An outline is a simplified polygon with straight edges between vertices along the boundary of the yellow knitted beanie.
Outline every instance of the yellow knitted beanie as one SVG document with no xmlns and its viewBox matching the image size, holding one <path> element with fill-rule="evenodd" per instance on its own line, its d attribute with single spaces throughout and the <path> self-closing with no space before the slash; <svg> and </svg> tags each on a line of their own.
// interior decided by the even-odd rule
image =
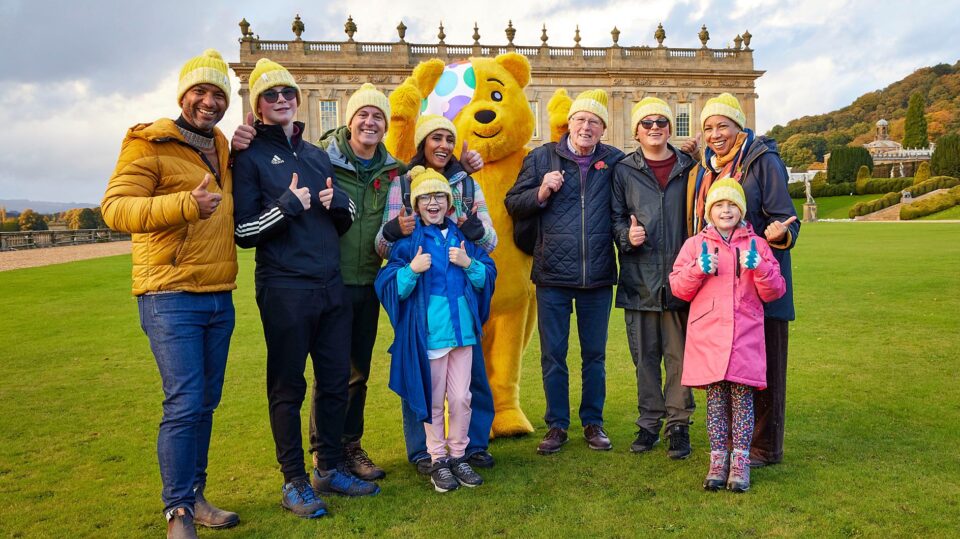
<svg viewBox="0 0 960 539">
<path fill-rule="evenodd" d="M 302 98 L 300 89 L 291 73 L 281 65 L 266 58 L 262 58 L 258 60 L 254 69 L 251 73 L 248 81 L 250 89 L 250 101 L 251 109 L 258 119 L 263 120 L 258 110 L 258 101 L 260 94 L 267 90 L 277 86 L 292 87 L 297 90 L 297 101 L 298 105 L 302 103 Z"/>
<path fill-rule="evenodd" d="M 725 92 L 716 97 L 709 99 L 702 110 L 700 115 L 701 129 L 709 117 L 716 115 L 721 115 L 726 117 L 738 124 L 741 129 L 744 129 L 746 125 L 746 117 L 737 98 L 731 94 Z"/>
<path fill-rule="evenodd" d="M 444 129 L 450 132 L 456 140 L 457 134 L 455 126 L 451 121 L 442 115 L 430 114 L 419 116 L 416 125 L 414 140 L 414 146 L 418 148 L 422 141 L 434 131 L 440 129 Z"/>
<path fill-rule="evenodd" d="M 353 117 L 358 110 L 366 106 L 373 106 L 381 110 L 384 114 L 387 127 L 389 127 L 390 113 L 389 99 L 372 84 L 368 83 L 364 83 L 350 98 L 347 104 L 345 117 L 347 126 L 349 125 Z"/>
<path fill-rule="evenodd" d="M 580 93 L 571 105 L 568 115 L 568 120 L 577 112 L 584 111 L 592 113 L 601 118 L 605 128 L 608 123 L 608 111 L 607 107 L 608 101 L 607 95 L 605 91 L 601 89 L 592 89 Z"/>
<path fill-rule="evenodd" d="M 452 204 L 452 191 L 446 178 L 440 173 L 432 169 L 419 166 L 415 166 L 409 172 L 411 180 L 411 200 L 415 206 L 418 197 L 422 195 L 441 192 L 447 195 L 448 205 Z"/>
<path fill-rule="evenodd" d="M 224 92 L 228 106 L 231 94 L 228 67 L 218 50 L 212 49 L 207 49 L 202 54 L 187 61 L 183 66 L 179 75 L 177 101 L 179 107 L 185 93 L 192 87 L 199 84 L 211 84 L 218 87 Z"/>
<path fill-rule="evenodd" d="M 670 107 L 664 100 L 654 97 L 645 97 L 633 106 L 631 113 L 631 122 L 633 130 L 632 133 L 636 136 L 637 127 L 641 120 L 648 116 L 655 115 L 660 115 L 665 117 L 670 123 L 671 133 L 675 124 L 674 116 Z"/>
<path fill-rule="evenodd" d="M 746 207 L 745 194 L 741 185 L 733 178 L 728 177 L 717 181 L 712 184 L 708 192 L 705 204 L 705 217 L 708 223 L 712 224 L 710 216 L 712 206 L 716 203 L 725 200 L 730 201 L 739 207 L 741 214 L 741 219 L 745 219 L 747 206 Z"/>
</svg>

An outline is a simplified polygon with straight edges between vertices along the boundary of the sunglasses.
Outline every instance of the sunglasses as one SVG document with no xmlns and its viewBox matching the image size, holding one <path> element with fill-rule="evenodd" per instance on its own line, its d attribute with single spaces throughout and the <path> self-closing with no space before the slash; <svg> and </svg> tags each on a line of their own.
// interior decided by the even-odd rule
<svg viewBox="0 0 960 539">
<path fill-rule="evenodd" d="M 282 95 L 285 101 L 291 101 L 297 96 L 297 90 L 292 87 L 286 87 L 279 91 L 270 89 L 265 91 L 260 94 L 265 100 L 268 103 L 272 104 L 277 102 L 280 95 Z"/>
<path fill-rule="evenodd" d="M 659 128 L 666 128 L 669 124 L 669 120 L 663 118 L 652 120 L 644 119 L 640 121 L 640 123 L 644 129 L 651 129 L 655 123 Z"/>
</svg>

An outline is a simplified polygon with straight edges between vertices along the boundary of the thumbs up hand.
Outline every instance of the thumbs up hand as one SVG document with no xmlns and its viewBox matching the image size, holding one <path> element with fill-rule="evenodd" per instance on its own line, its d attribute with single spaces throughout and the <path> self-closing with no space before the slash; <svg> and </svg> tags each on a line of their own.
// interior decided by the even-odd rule
<svg viewBox="0 0 960 539">
<path fill-rule="evenodd" d="M 233 135 L 231 142 L 231 147 L 233 151 L 241 151 L 247 149 L 257 134 L 254 126 L 254 115 L 251 111 L 246 114 L 245 122 L 237 127 Z"/>
<path fill-rule="evenodd" d="M 697 263 L 700 269 L 704 274 L 708 275 L 715 272 L 718 267 L 717 255 L 709 253 L 707 244 L 704 240 L 702 243 L 702 251 L 697 259 Z"/>
<path fill-rule="evenodd" d="M 449 247 L 449 261 L 454 264 L 462 268 L 466 268 L 471 264 L 472 260 L 467 254 L 465 248 L 465 242 L 462 240 L 459 247 Z"/>
<path fill-rule="evenodd" d="M 329 176 L 326 180 L 326 189 L 322 190 L 318 194 L 318 199 L 325 209 L 329 210 L 333 197 L 333 187 L 332 180 Z"/>
<path fill-rule="evenodd" d="M 645 226 L 639 224 L 635 215 L 630 215 L 630 227 L 628 233 L 628 240 L 633 247 L 639 247 L 645 242 L 646 236 Z"/>
<path fill-rule="evenodd" d="M 418 274 L 425 272 L 430 268 L 432 263 L 431 256 L 429 253 L 423 253 L 422 245 L 420 246 L 415 256 L 409 264 L 411 270 Z"/>
<path fill-rule="evenodd" d="M 759 252 L 757 251 L 755 238 L 752 238 L 749 250 L 741 252 L 740 257 L 740 263 L 743 268 L 747 270 L 753 270 L 758 267 L 760 260 Z"/>
<path fill-rule="evenodd" d="M 776 221 L 771 222 L 764 231 L 764 235 L 767 241 L 771 243 L 778 243 L 782 242 L 788 230 L 789 225 L 797 220 L 797 216 L 791 216 L 791 217 L 782 222 Z"/>
<path fill-rule="evenodd" d="M 292 180 L 289 189 L 297 198 L 301 203 L 304 209 L 309 211 L 311 204 L 309 187 L 298 187 L 298 173 L 292 173 Z"/>
<path fill-rule="evenodd" d="M 205 175 L 201 183 L 190 193 L 196 201 L 198 206 L 200 219 L 207 219 L 212 215 L 219 205 L 223 195 L 216 193 L 211 193 L 207 189 L 211 179 L 210 173 Z"/>
<path fill-rule="evenodd" d="M 398 220 L 400 227 L 401 234 L 404 236 L 409 236 L 413 231 L 415 227 L 415 216 L 411 214 L 408 215 L 406 207 L 402 205 L 400 213 L 398 216 Z"/>
<path fill-rule="evenodd" d="M 460 159 L 461 165 L 468 174 L 472 174 L 477 171 L 483 168 L 484 164 L 483 160 L 479 153 L 473 150 L 469 150 L 467 141 L 464 139 L 461 149 Z"/>
<path fill-rule="evenodd" d="M 691 138 L 681 144 L 680 150 L 696 158 L 699 157 L 699 150 L 702 145 L 702 133 L 698 133 L 695 138 Z"/>
</svg>

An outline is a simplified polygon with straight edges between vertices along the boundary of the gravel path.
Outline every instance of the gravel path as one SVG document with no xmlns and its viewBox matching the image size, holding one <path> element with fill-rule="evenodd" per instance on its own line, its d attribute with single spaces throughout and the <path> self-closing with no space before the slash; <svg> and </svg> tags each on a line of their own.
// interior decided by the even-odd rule
<svg viewBox="0 0 960 539">
<path fill-rule="evenodd" d="M 25 268 L 49 265 L 87 259 L 131 253 L 131 241 L 114 242 L 32 249 L 0 252 L 0 271 L 4 271 Z"/>
</svg>

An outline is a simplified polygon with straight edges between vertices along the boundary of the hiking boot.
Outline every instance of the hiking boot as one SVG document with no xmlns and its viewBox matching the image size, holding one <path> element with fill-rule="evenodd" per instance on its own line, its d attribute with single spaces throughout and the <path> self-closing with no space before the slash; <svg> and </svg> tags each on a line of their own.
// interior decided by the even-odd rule
<svg viewBox="0 0 960 539">
<path fill-rule="evenodd" d="M 305 478 L 300 478 L 291 482 L 284 484 L 282 488 L 282 497 L 281 504 L 284 508 L 289 510 L 297 516 L 310 519 L 320 517 L 327 514 L 327 507 L 324 501 L 317 496 L 309 481 Z"/>
<path fill-rule="evenodd" d="M 636 434 L 636 438 L 630 447 L 630 451 L 636 453 L 646 452 L 652 450 L 655 445 L 659 443 L 659 435 L 644 428 L 639 428 Z"/>
<path fill-rule="evenodd" d="M 554 427 L 549 429 L 537 448 L 537 453 L 543 455 L 552 454 L 558 452 L 561 448 L 568 440 L 567 431 L 558 427 Z"/>
<path fill-rule="evenodd" d="M 437 492 L 443 493 L 455 490 L 459 487 L 459 482 L 452 472 L 449 460 L 445 459 L 436 462 L 432 464 L 430 475 L 431 475 L 431 482 Z"/>
<path fill-rule="evenodd" d="M 603 427 L 599 425 L 588 425 L 584 427 L 584 438 L 586 439 L 589 449 L 605 451 L 612 449 L 612 444 Z"/>
<path fill-rule="evenodd" d="M 335 494 L 354 497 L 358 496 L 377 495 L 381 490 L 376 483 L 363 480 L 353 475 L 343 463 L 336 468 L 322 471 L 317 468 L 313 469 L 311 476 L 311 484 L 316 491 L 325 494 Z"/>
<path fill-rule="evenodd" d="M 451 462 L 451 471 L 453 475 L 459 483 L 461 485 L 472 488 L 483 484 L 483 480 L 481 476 L 474 471 L 468 463 L 466 459 L 459 459 Z"/>
<path fill-rule="evenodd" d="M 729 470 L 729 452 L 724 450 L 722 451 L 710 451 L 710 466 L 706 477 L 703 484 L 704 490 L 717 491 L 726 487 Z"/>
<path fill-rule="evenodd" d="M 741 493 L 750 489 L 750 462 L 749 451 L 745 450 L 733 450 L 731 455 L 730 470 L 729 476 L 727 482 L 727 489 L 737 493 Z"/>
<path fill-rule="evenodd" d="M 669 427 L 666 435 L 669 440 L 669 445 L 667 453 L 670 458 L 677 460 L 685 459 L 691 455 L 691 447 L 689 435 L 689 426 L 677 424 Z"/>
<path fill-rule="evenodd" d="M 494 457 L 486 450 L 480 450 L 468 456 L 468 463 L 474 468 L 490 468 L 494 467 L 495 463 Z"/>
<path fill-rule="evenodd" d="M 347 467 L 354 476 L 367 481 L 372 481 L 384 478 L 386 474 L 384 470 L 376 465 L 369 457 L 367 453 L 361 446 L 359 441 L 344 444 L 344 461 Z"/>
<path fill-rule="evenodd" d="M 193 517 L 187 509 L 183 507 L 178 507 L 168 514 L 167 531 L 167 539 L 198 539 L 195 527 Z"/>
<path fill-rule="evenodd" d="M 416 467 L 418 474 L 423 475 L 430 475 L 432 470 L 432 463 L 431 458 L 428 456 L 418 460 L 414 463 Z"/>
<path fill-rule="evenodd" d="M 223 510 L 216 507 L 211 504 L 205 499 L 204 494 L 205 484 L 200 483 L 194 487 L 195 498 L 194 513 L 194 522 L 202 526 L 215 529 L 228 528 L 237 525 L 240 519 L 237 513 Z"/>
</svg>

